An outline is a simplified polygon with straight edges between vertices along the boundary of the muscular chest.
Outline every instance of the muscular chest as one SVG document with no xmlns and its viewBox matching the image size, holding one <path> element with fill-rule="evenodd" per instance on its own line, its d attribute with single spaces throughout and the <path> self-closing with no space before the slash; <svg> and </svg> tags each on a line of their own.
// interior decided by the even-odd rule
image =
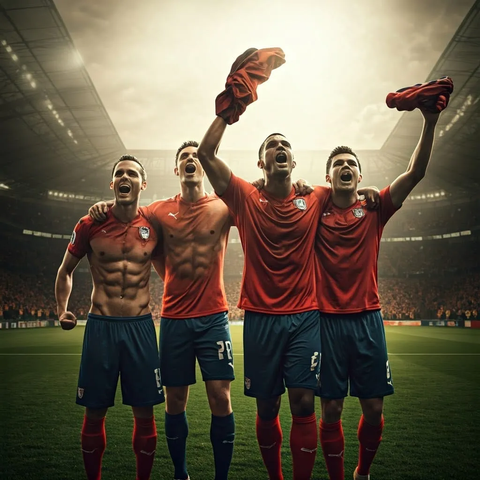
<svg viewBox="0 0 480 480">
<path fill-rule="evenodd" d="M 150 259 L 152 252 L 156 245 L 156 236 L 150 226 L 137 226 L 127 225 L 122 227 L 112 228 L 101 228 L 90 240 L 90 245 L 93 253 L 97 258 L 103 262 L 113 262 L 123 260 L 139 263 L 145 262 Z"/>
<path fill-rule="evenodd" d="M 162 220 L 162 229 L 164 238 L 164 242 L 167 247 L 173 247 L 177 248 L 180 245 L 190 244 L 209 245 L 207 244 L 215 245 L 222 241 L 228 230 L 228 210 L 225 208 L 218 209 L 208 204 L 204 205 L 181 206 L 174 212 L 169 212 Z"/>
</svg>

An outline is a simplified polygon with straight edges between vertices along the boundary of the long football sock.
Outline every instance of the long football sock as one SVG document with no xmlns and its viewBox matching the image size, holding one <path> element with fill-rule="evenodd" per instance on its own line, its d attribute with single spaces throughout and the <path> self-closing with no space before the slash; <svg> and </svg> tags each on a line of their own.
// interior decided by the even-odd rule
<svg viewBox="0 0 480 480">
<path fill-rule="evenodd" d="M 359 448 L 358 471 L 359 475 L 368 475 L 372 463 L 382 439 L 382 433 L 384 425 L 384 419 L 382 415 L 381 423 L 377 426 L 374 426 L 366 422 L 363 415 L 362 415 L 359 423 L 357 435 L 360 444 Z"/>
<path fill-rule="evenodd" d="M 153 466 L 157 441 L 157 435 L 154 417 L 149 418 L 140 418 L 134 417 L 134 426 L 132 442 L 133 448 L 136 458 L 136 465 L 137 473 L 136 480 L 149 480 Z"/>
<path fill-rule="evenodd" d="M 301 417 L 292 415 L 292 426 L 290 434 L 290 446 L 292 454 L 293 466 L 293 480 L 310 480 L 315 462 L 318 440 L 317 436 L 316 417 L 315 413 L 305 417 Z"/>
<path fill-rule="evenodd" d="M 216 416 L 212 415 L 211 422 L 210 437 L 213 449 L 215 466 L 215 480 L 227 480 L 233 453 L 235 436 L 235 421 L 233 412 L 225 417 Z"/>
<path fill-rule="evenodd" d="M 106 445 L 105 418 L 99 419 L 90 419 L 85 414 L 81 434 L 81 446 L 85 470 L 88 480 L 100 480 L 101 476 L 102 460 Z"/>
<path fill-rule="evenodd" d="M 281 463 L 281 446 L 283 437 L 278 415 L 274 420 L 262 420 L 257 413 L 256 422 L 256 431 L 257 439 L 260 449 L 263 461 L 267 469 L 270 480 L 284 480 Z"/>
<path fill-rule="evenodd" d="M 188 435 L 188 424 L 186 415 L 186 411 L 176 415 L 171 415 L 165 412 L 165 433 L 170 454 L 175 469 L 174 478 L 179 479 L 187 479 L 188 477 L 186 459 L 186 442 Z"/>
<path fill-rule="evenodd" d="M 344 450 L 345 444 L 343 430 L 341 420 L 333 423 L 326 423 L 322 420 L 320 420 L 319 429 L 320 441 L 324 457 L 330 480 L 344 480 Z"/>
</svg>

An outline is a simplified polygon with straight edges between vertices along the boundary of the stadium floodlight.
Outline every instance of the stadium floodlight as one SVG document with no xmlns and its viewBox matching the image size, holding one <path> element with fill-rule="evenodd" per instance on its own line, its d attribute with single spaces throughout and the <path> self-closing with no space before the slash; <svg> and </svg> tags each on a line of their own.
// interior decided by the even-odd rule
<svg viewBox="0 0 480 480">
<path fill-rule="evenodd" d="M 30 82 L 30 84 L 32 88 L 36 88 L 37 86 L 36 82 L 35 81 L 31 81 L 33 82 Z"/>
<path fill-rule="evenodd" d="M 8 53 L 11 53 L 12 52 L 12 48 L 8 45 L 7 44 L 6 48 L 5 48 Z"/>
<path fill-rule="evenodd" d="M 14 62 L 18 61 L 18 56 L 16 54 L 12 54 L 11 56 L 12 60 L 16 61 Z"/>
<path fill-rule="evenodd" d="M 0 188 L 3 189 L 7 190 L 11 188 L 3 183 L 0 183 Z"/>
</svg>

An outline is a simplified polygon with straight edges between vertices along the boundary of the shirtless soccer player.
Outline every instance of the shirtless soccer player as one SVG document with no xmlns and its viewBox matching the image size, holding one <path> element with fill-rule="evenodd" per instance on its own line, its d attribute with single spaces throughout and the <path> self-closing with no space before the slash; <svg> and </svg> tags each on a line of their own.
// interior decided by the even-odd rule
<svg viewBox="0 0 480 480">
<path fill-rule="evenodd" d="M 197 156 L 198 143 L 191 141 L 182 144 L 176 153 L 174 172 L 180 179 L 181 193 L 172 198 L 155 202 L 147 207 L 149 218 L 159 231 L 163 249 L 163 261 L 154 261 L 156 270 L 164 280 L 164 288 L 160 337 L 160 360 L 162 380 L 166 390 L 165 432 L 170 453 L 175 468 L 174 479 L 188 479 L 186 459 L 186 442 L 188 431 L 186 408 L 190 385 L 195 383 L 195 360 L 198 359 L 212 413 L 210 435 L 215 461 L 215 480 L 226 480 L 232 458 L 235 433 L 235 425 L 230 398 L 230 383 L 234 378 L 232 346 L 227 313 L 228 308 L 223 281 L 223 266 L 231 220 L 228 209 L 215 194 L 206 194 L 204 186 L 204 172 Z M 91 210 L 97 219 L 102 220 L 101 212 L 108 210 L 106 204 L 98 204 Z"/>
<path fill-rule="evenodd" d="M 356 154 L 349 147 L 337 147 L 330 155 L 327 162 L 327 182 L 331 184 L 332 194 L 322 219 L 317 238 L 317 245 L 321 282 L 318 300 L 321 316 L 322 358 L 319 394 L 321 398 L 322 414 L 320 425 L 320 439 L 329 475 L 331 480 L 344 480 L 344 465 L 343 461 L 344 441 L 341 419 L 344 401 L 350 383 L 350 394 L 359 398 L 363 414 L 358 427 L 358 438 L 360 443 L 358 465 L 354 473 L 355 480 L 368 480 L 370 467 L 380 443 L 383 427 L 383 397 L 394 392 L 386 346 L 385 335 L 377 286 L 377 261 L 381 236 L 385 225 L 425 174 L 430 157 L 434 138 L 434 133 L 439 114 L 423 112 L 424 122 L 421 136 L 406 171 L 380 192 L 380 208 L 376 211 L 366 210 L 357 199 L 357 185 L 361 178 L 361 168 Z"/>
<path fill-rule="evenodd" d="M 151 268 L 151 257 L 157 243 L 157 235 L 139 205 L 140 192 L 146 188 L 146 174 L 144 168 L 133 156 L 123 156 L 114 164 L 110 188 L 114 190 L 115 201 L 103 225 L 95 224 L 89 216 L 81 218 L 75 228 L 56 279 L 55 290 L 58 314 L 62 328 L 68 330 L 76 326 L 76 317 L 67 309 L 72 287 L 73 272 L 82 258 L 87 254 L 93 281 L 92 301 L 85 330 L 76 402 L 86 407 L 81 438 L 82 451 L 86 473 L 89 480 L 101 479 L 101 466 L 106 444 L 106 438 L 104 425 L 107 409 L 113 406 L 119 373 L 121 377 L 123 403 L 132 406 L 134 418 L 133 444 L 137 465 L 137 480 L 148 480 L 152 469 L 157 438 L 152 406 L 164 402 L 164 394 L 162 389 L 155 329 L 149 307 L 149 283 Z"/>
</svg>

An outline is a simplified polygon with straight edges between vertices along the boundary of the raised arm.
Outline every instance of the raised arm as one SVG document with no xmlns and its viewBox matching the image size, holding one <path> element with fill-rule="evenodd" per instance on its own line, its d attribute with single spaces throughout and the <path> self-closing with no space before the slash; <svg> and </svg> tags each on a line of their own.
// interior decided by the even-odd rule
<svg viewBox="0 0 480 480">
<path fill-rule="evenodd" d="M 216 155 L 227 124 L 224 119 L 217 116 L 207 131 L 198 148 L 197 155 L 207 176 L 215 191 L 218 195 L 222 195 L 226 190 L 230 181 L 231 175 L 231 171 L 228 165 Z"/>
<path fill-rule="evenodd" d="M 430 113 L 422 111 L 424 121 L 420 139 L 412 155 L 406 171 L 394 180 L 390 187 L 390 193 L 393 204 L 397 208 L 401 206 L 403 202 L 408 196 L 416 185 L 420 182 L 425 175 L 432 151 L 434 140 L 435 129 L 440 113 Z"/>
<path fill-rule="evenodd" d="M 73 255 L 67 250 L 61 265 L 58 271 L 55 284 L 55 294 L 57 306 L 57 313 L 63 329 L 70 329 L 74 327 L 76 323 L 75 315 L 68 311 L 68 302 L 71 294 L 73 283 L 73 273 L 75 269 L 80 261 L 80 258 L 78 258 Z"/>
</svg>

